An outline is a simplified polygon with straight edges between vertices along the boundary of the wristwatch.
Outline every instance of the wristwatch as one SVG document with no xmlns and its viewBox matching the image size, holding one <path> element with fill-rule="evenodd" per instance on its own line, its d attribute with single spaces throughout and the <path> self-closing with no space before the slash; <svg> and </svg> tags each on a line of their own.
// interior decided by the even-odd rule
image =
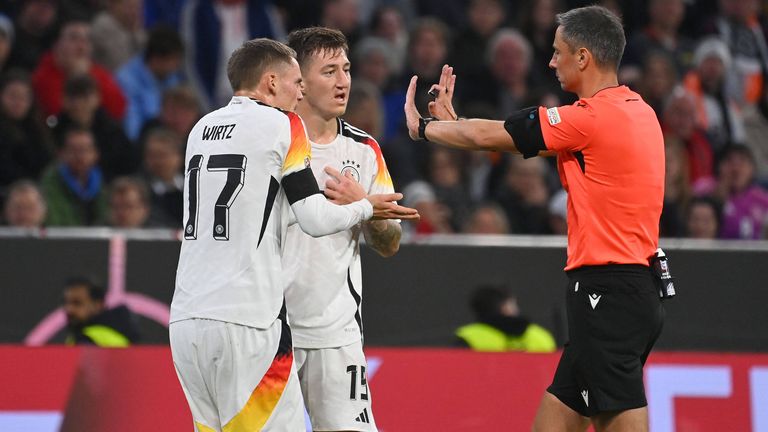
<svg viewBox="0 0 768 432">
<path fill-rule="evenodd" d="M 431 117 L 426 117 L 428 118 L 419 118 L 418 137 L 426 141 L 429 141 L 425 134 L 425 129 L 427 124 L 433 121 L 439 121 L 439 119 Z"/>
</svg>

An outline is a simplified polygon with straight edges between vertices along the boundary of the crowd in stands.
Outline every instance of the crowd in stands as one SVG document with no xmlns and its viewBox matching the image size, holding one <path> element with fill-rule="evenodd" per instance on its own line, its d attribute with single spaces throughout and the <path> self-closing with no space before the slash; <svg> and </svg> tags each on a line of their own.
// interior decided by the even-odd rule
<svg viewBox="0 0 768 432">
<path fill-rule="evenodd" d="M 417 105 L 425 113 L 430 85 L 437 82 L 443 64 L 453 65 L 458 76 L 454 103 L 460 116 L 505 119 L 511 112 L 532 105 L 556 106 L 575 102 L 575 97 L 562 91 L 553 71 L 548 68 L 557 13 L 593 2 L 561 0 L 7 0 L 0 5 L 0 200 L 3 204 L 2 224 L 25 227 L 88 226 L 181 228 L 184 151 L 188 131 L 203 114 L 227 103 L 231 96 L 224 60 L 245 40 L 261 36 L 282 40 L 290 30 L 317 24 L 340 29 L 349 37 L 353 80 L 346 120 L 379 140 L 397 189 L 405 194 L 405 204 L 419 209 L 423 219 L 407 228 L 411 235 L 442 233 L 505 234 L 564 234 L 567 198 L 559 183 L 553 159 L 528 159 L 495 153 L 463 153 L 411 141 L 404 126 L 403 106 L 408 79 L 418 74 Z M 666 148 L 666 191 L 660 230 L 665 237 L 764 239 L 768 233 L 768 3 L 757 0 L 604 0 L 599 3 L 623 15 L 628 43 L 619 72 L 620 82 L 639 92 L 656 112 L 663 128 Z"/>
</svg>

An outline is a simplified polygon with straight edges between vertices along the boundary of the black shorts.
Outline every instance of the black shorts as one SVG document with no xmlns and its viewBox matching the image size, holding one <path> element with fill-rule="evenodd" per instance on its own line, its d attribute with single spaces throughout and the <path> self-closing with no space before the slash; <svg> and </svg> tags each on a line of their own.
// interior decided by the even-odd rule
<svg viewBox="0 0 768 432">
<path fill-rule="evenodd" d="M 601 412 L 620 411 L 647 406 L 643 382 L 643 367 L 649 353 L 661 331 L 664 313 L 654 276 L 649 268 L 641 265 L 606 265 L 584 267 L 567 272 L 569 279 L 567 287 L 566 301 L 569 340 L 565 345 L 553 382 L 547 390 L 572 409 L 585 416 L 591 416 Z"/>
</svg>

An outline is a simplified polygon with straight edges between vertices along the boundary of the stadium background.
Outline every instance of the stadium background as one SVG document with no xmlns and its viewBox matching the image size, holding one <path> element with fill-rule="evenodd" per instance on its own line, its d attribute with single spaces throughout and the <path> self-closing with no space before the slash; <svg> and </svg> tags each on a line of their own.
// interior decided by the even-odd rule
<svg viewBox="0 0 768 432">
<path fill-rule="evenodd" d="M 228 0 L 221 3 L 240 11 L 240 35 L 282 37 L 293 28 L 319 23 L 342 29 L 350 39 L 354 83 L 347 120 L 373 134 L 381 145 L 398 189 L 406 193 L 406 205 L 418 206 L 425 220 L 407 228 L 401 253 L 385 261 L 364 249 L 364 321 L 377 423 L 385 431 L 433 430 L 437 431 L 526 430 L 556 361 L 556 355 L 480 354 L 449 348 L 456 327 L 471 320 L 466 295 L 483 281 L 510 286 L 526 315 L 553 331 L 559 344 L 564 343 L 563 268 L 565 254 L 562 228 L 563 197 L 551 165 L 492 154 L 471 156 L 410 142 L 402 129 L 402 100 L 409 75 L 419 73 L 422 96 L 446 61 L 457 67 L 457 111 L 463 115 L 502 118 L 513 109 L 533 104 L 571 103 L 547 68 L 555 12 L 586 4 L 580 1 L 421 0 L 249 1 Z M 768 342 L 764 263 L 768 262 L 766 184 L 768 145 L 766 112 L 765 3 L 752 0 L 602 1 L 623 14 L 630 43 L 620 76 L 654 106 L 665 128 L 669 171 L 662 231 L 682 295 L 668 304 L 667 326 L 646 372 L 652 431 L 768 431 Z M 105 212 L 102 218 L 62 227 L 43 216 L 31 227 L 11 227 L 0 230 L 0 383 L 0 431 L 53 431 L 188 430 L 190 417 L 171 367 L 165 327 L 179 245 L 175 221 L 162 217 L 164 209 L 153 187 L 159 180 L 146 156 L 146 138 L 152 125 L 170 130 L 181 147 L 185 126 L 156 112 L 141 117 L 143 129 L 138 135 L 125 116 L 98 117 L 117 127 L 110 139 L 91 126 L 103 156 L 122 143 L 128 165 L 101 162 Z M 215 39 L 217 7 L 207 0 L 10 0 L 0 3 L 0 194 L 4 207 L 3 224 L 14 225 L 7 192 L 24 177 L 40 184 L 48 166 L 59 164 L 60 132 L 68 112 L 46 112 L 36 86 L 27 83 L 35 101 L 21 120 L 13 115 L 9 82 L 30 82 L 42 55 L 53 46 L 58 24 L 73 16 L 92 22 L 93 56 L 115 78 L 122 67 L 104 47 L 129 46 L 124 58 L 141 57 L 148 32 L 162 23 L 178 34 L 186 49 L 177 81 L 192 99 L 192 120 L 220 102 L 201 63 L 218 63 L 205 39 Z M 145 345 L 125 350 L 31 346 L 62 343 L 61 287 L 65 278 L 86 274 L 110 289 L 109 304 L 126 303 L 139 314 Z M 747 215 L 726 211 L 743 196 L 726 190 L 720 155 L 741 143 L 753 153 L 755 170 Z M 136 206 L 146 206 L 145 217 L 119 219 L 111 183 L 125 174 L 139 181 Z M 719 203 L 719 228 L 708 233 L 694 229 L 691 207 L 700 195 Z M 726 42 L 720 21 L 737 21 L 743 17 L 747 46 L 710 44 L 712 34 Z M 712 77 L 702 67 L 707 58 L 719 59 L 724 67 L 713 90 L 692 85 Z M 758 97 L 748 92 L 744 63 L 757 67 Z M 118 36 L 103 30 L 120 27 L 122 18 L 136 25 Z M 654 25 L 673 27 L 668 38 L 659 36 Z M 655 9 L 661 5 L 679 5 L 682 12 Z M 527 46 L 504 28 L 520 31 Z M 125 88 L 126 104 L 136 103 Z M 116 101 L 102 98 L 103 109 Z"/>
</svg>

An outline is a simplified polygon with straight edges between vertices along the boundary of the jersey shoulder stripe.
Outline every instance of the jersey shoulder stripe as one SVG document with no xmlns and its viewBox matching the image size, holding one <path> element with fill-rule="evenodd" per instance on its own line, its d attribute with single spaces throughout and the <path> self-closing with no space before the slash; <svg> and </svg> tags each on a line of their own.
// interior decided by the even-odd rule
<svg viewBox="0 0 768 432">
<path fill-rule="evenodd" d="M 288 117 L 290 124 L 290 143 L 283 167 L 283 173 L 286 174 L 300 170 L 309 167 L 311 156 L 311 147 L 304 126 L 302 119 L 295 113 L 287 111 L 281 111 Z"/>
<path fill-rule="evenodd" d="M 374 181 L 381 186 L 393 187 L 393 183 L 389 173 L 380 147 L 378 143 L 373 137 L 362 130 L 351 125 L 342 119 L 338 119 L 339 123 L 339 133 L 343 136 L 349 137 L 359 143 L 367 145 L 373 150 L 376 159 L 377 171 Z"/>
</svg>

